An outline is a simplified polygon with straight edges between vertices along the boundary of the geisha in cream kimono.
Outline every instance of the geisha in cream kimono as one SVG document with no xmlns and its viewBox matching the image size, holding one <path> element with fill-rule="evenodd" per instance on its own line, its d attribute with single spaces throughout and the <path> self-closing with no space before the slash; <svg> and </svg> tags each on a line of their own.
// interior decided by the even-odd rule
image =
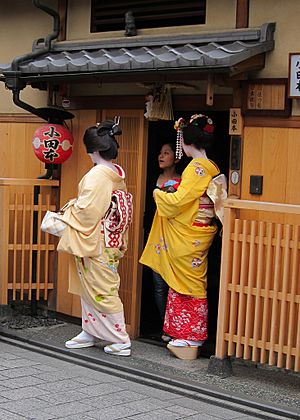
<svg viewBox="0 0 300 420">
<path fill-rule="evenodd" d="M 123 256 L 126 250 L 127 238 L 123 238 L 122 247 L 109 248 L 105 247 L 102 220 L 110 206 L 113 190 L 126 190 L 124 170 L 119 166 L 114 165 L 118 172 L 103 164 L 97 164 L 84 176 L 79 184 L 78 197 L 70 202 L 62 218 L 67 225 L 56 249 L 71 254 L 69 262 L 69 292 L 81 296 L 82 312 L 82 326 L 83 332 L 65 344 L 69 348 L 77 348 L 93 346 L 95 337 L 109 342 L 131 344 L 125 326 L 123 306 L 118 293 L 120 284 L 120 278 L 118 272 L 119 261 Z"/>
</svg>

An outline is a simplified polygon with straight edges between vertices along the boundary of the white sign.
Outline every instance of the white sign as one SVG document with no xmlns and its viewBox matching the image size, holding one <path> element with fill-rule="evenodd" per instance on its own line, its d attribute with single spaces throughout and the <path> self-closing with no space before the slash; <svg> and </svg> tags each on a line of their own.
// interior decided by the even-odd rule
<svg viewBox="0 0 300 420">
<path fill-rule="evenodd" d="M 235 185 L 237 185 L 239 181 L 240 177 L 238 172 L 237 171 L 233 171 L 231 174 L 230 179 L 231 179 L 231 183 Z"/>
<path fill-rule="evenodd" d="M 290 53 L 289 56 L 289 87 L 288 96 L 291 98 L 300 98 L 300 53 Z"/>
</svg>

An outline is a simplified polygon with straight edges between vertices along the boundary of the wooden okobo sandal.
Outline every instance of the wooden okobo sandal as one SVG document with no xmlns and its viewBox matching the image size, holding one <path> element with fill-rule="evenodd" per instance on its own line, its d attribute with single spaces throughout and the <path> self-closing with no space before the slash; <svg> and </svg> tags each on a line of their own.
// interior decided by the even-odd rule
<svg viewBox="0 0 300 420">
<path fill-rule="evenodd" d="M 176 357 L 183 360 L 193 360 L 197 359 L 199 350 L 199 346 L 193 346 L 189 345 L 183 346 L 175 346 L 169 343 L 167 347 L 172 354 Z"/>
</svg>

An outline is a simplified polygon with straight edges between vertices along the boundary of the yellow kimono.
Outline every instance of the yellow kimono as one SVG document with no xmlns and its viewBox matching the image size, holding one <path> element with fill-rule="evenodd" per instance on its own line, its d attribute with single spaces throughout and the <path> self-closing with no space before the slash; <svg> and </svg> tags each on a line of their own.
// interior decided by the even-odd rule
<svg viewBox="0 0 300 420">
<path fill-rule="evenodd" d="M 69 292 L 80 295 L 85 302 L 101 313 L 110 314 L 118 313 L 123 311 L 123 306 L 118 293 L 120 282 L 118 271 L 119 260 L 123 257 L 125 249 L 112 248 L 106 248 L 104 242 L 104 235 L 101 225 L 101 221 L 110 205 L 113 190 L 126 190 L 124 170 L 118 167 L 122 171 L 120 175 L 104 165 L 96 165 L 83 177 L 79 184 L 77 199 L 71 200 L 70 205 L 61 218 L 67 225 L 56 250 L 71 254 L 69 266 Z"/>
<path fill-rule="evenodd" d="M 212 178 L 219 174 L 219 170 L 214 163 L 207 159 L 199 158 L 192 160 L 182 174 L 182 180 L 176 192 L 168 193 L 161 191 L 155 191 L 155 198 L 157 209 L 145 249 L 141 257 L 140 262 L 160 274 L 170 287 L 178 293 L 199 298 L 206 298 L 207 268 L 207 254 L 217 229 L 213 221 L 213 215 L 211 211 L 213 205 L 205 204 L 206 193 L 207 187 Z"/>
</svg>

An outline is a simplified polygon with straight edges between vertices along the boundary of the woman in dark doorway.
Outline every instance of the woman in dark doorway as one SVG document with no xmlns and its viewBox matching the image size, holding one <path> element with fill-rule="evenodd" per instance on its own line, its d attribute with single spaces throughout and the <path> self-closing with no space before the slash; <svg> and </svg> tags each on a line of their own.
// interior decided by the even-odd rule
<svg viewBox="0 0 300 420">
<path fill-rule="evenodd" d="M 211 119 L 204 115 L 200 114 L 192 116 L 188 122 L 180 118 L 175 126 L 178 131 L 178 157 L 182 156 L 181 145 L 186 155 L 192 159 L 182 174 L 182 180 L 177 191 L 171 194 L 155 189 L 154 194 L 157 210 L 145 249 L 140 261 L 160 274 L 170 287 L 164 325 L 164 332 L 174 338 L 168 345 L 169 350 L 178 358 L 187 359 L 197 358 L 198 349 L 207 338 L 207 300 L 206 296 L 207 276 L 207 254 L 217 229 L 213 220 L 215 215 L 213 203 L 205 193 L 212 178 L 219 174 L 219 168 L 207 158 L 206 149 L 212 144 L 214 127 Z"/>
<path fill-rule="evenodd" d="M 159 167 L 162 171 L 158 178 L 156 182 L 156 187 L 168 191 L 168 187 L 172 187 L 176 186 L 180 183 L 181 177 L 176 171 L 176 163 L 178 163 L 178 159 L 175 158 L 175 144 L 169 142 L 163 144 L 158 157 L 158 161 Z M 160 274 L 153 270 L 154 297 L 156 305 L 158 309 L 161 320 L 164 321 L 167 299 L 169 287 Z M 162 334 L 162 340 L 166 342 L 170 341 L 171 338 L 166 334 Z M 169 181 L 173 185 L 166 185 Z"/>
</svg>

